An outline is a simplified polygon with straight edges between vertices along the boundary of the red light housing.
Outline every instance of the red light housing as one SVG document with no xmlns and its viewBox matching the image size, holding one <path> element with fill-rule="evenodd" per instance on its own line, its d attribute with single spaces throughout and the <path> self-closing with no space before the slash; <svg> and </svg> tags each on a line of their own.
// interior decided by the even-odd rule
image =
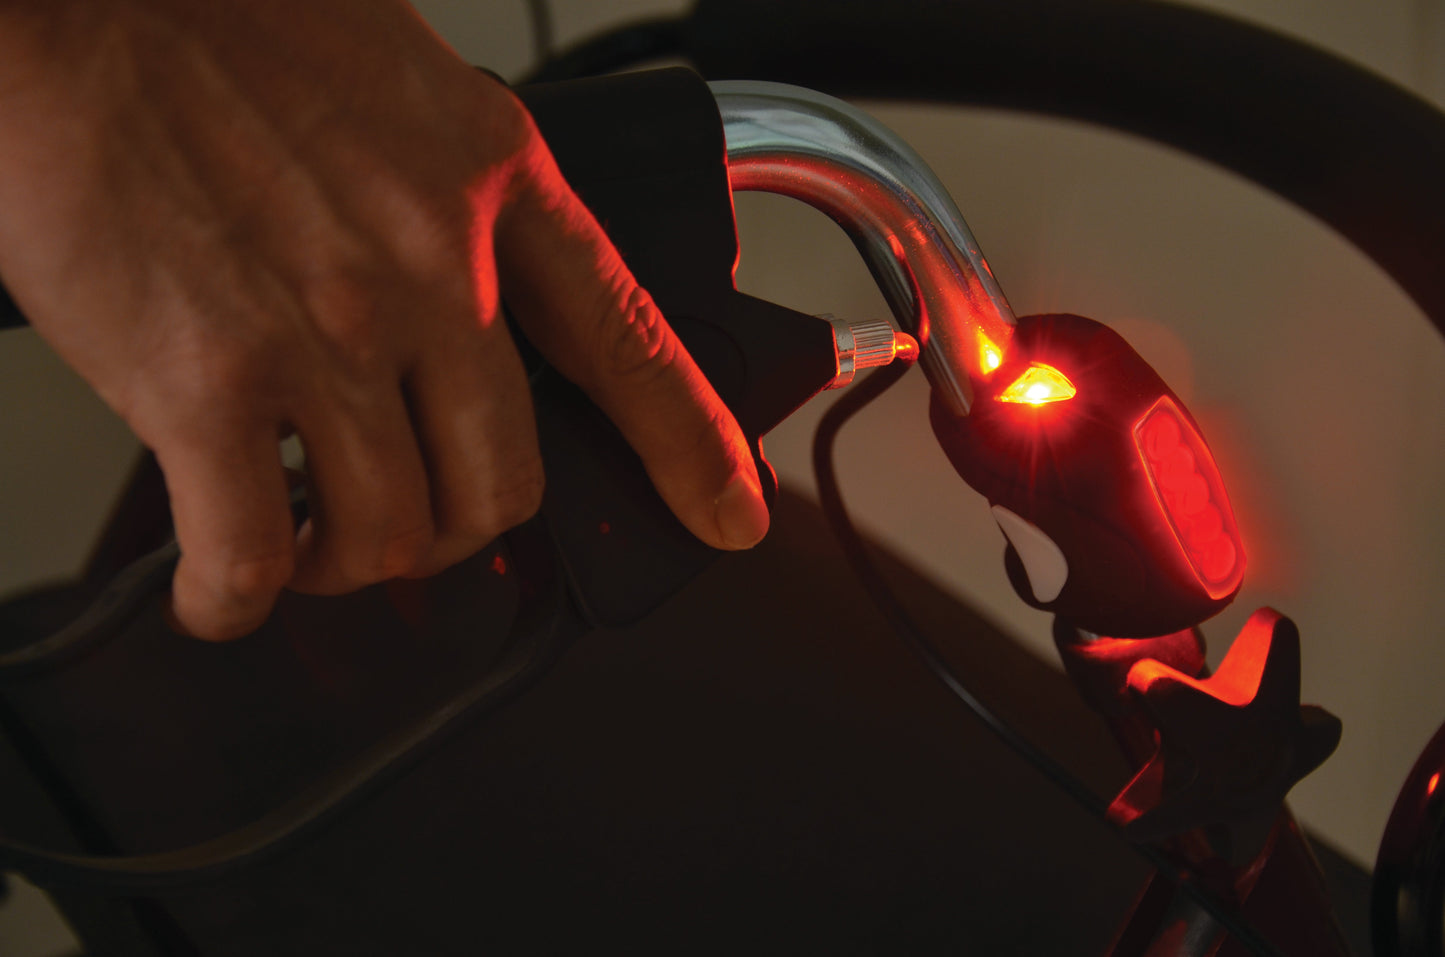
<svg viewBox="0 0 1445 957">
<path fill-rule="evenodd" d="M 1136 445 L 1156 499 L 1200 584 L 1212 598 L 1221 598 L 1234 592 L 1242 582 L 1245 560 L 1237 525 L 1217 467 L 1204 441 L 1170 396 L 1162 396 L 1134 427 Z"/>
<path fill-rule="evenodd" d="M 986 400 L 961 417 L 936 397 L 929 413 L 936 436 L 958 473 L 990 502 L 1021 518 L 1054 544 L 1068 566 L 1063 588 L 1050 600 L 1037 597 L 1022 554 L 1010 539 L 1004 562 L 1010 581 L 1026 603 L 1055 614 L 1074 627 L 1113 638 L 1152 637 L 1190 628 L 1217 613 L 1234 597 L 1243 578 L 1244 560 L 1240 536 L 1217 468 L 1192 418 L 1158 375 L 1115 331 L 1084 317 L 1058 314 L 1021 317 Z"/>
</svg>

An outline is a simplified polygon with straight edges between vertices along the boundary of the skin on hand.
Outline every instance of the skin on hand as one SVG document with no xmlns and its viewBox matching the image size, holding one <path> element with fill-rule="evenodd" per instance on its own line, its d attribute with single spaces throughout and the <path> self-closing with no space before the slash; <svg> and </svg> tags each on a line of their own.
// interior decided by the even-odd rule
<svg viewBox="0 0 1445 957">
<path fill-rule="evenodd" d="M 539 508 L 544 482 L 525 373 L 498 310 L 501 296 L 545 358 L 589 393 L 638 451 L 663 498 L 689 530 L 715 548 L 749 548 L 769 523 L 753 461 L 737 425 L 588 212 L 567 187 L 525 110 L 504 87 L 458 59 L 401 0 L 0 0 L 0 275 L 36 329 L 155 452 L 165 474 L 182 555 L 174 580 L 173 613 L 182 628 L 204 639 L 232 639 L 264 622 L 281 588 L 340 594 L 389 577 L 429 575 L 468 556 Z M 291 524 L 277 438 L 293 431 L 306 449 L 312 516 L 297 536 Z"/>
</svg>

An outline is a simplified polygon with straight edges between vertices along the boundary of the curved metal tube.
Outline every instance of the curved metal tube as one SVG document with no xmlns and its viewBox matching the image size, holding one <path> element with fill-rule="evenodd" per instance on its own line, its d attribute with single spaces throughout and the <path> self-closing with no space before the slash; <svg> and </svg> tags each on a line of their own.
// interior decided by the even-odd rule
<svg viewBox="0 0 1445 957">
<path fill-rule="evenodd" d="M 1012 334 L 1014 316 L 967 225 L 944 187 L 921 158 L 881 123 L 843 101 L 803 88 L 775 83 L 747 81 L 710 83 L 723 120 L 732 189 L 772 192 L 798 199 L 824 212 L 844 229 L 864 258 L 901 328 L 921 342 L 921 364 L 934 387 L 957 414 L 967 415 L 974 397 L 973 381 L 986 377 L 1000 364 Z"/>
</svg>

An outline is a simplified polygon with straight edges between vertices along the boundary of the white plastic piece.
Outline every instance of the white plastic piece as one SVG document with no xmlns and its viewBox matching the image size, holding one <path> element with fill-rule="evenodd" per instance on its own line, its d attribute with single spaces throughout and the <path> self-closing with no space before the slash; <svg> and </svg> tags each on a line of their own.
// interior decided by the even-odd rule
<svg viewBox="0 0 1445 957">
<path fill-rule="evenodd" d="M 1067 560 L 1059 547 L 1045 532 L 1003 506 L 993 504 L 992 511 L 998 524 L 1022 561 L 1035 600 L 1043 604 L 1051 603 L 1060 594 L 1068 578 Z"/>
</svg>

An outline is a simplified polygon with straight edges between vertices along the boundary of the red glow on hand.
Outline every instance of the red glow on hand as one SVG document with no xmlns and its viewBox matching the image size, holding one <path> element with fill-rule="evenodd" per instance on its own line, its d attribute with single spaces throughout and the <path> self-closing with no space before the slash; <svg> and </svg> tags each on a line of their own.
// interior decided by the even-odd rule
<svg viewBox="0 0 1445 957">
<path fill-rule="evenodd" d="M 1243 577 L 1244 557 L 1238 529 L 1216 465 L 1201 437 L 1181 414 L 1171 398 L 1161 398 L 1140 421 L 1135 430 L 1136 444 L 1157 498 L 1197 578 L 1212 597 L 1221 597 L 1235 591 Z"/>
<path fill-rule="evenodd" d="M 1034 363 L 1017 379 L 996 396 L 998 401 L 1025 404 L 1036 406 L 1071 399 L 1077 394 L 1077 390 L 1065 375 L 1054 367 L 1040 363 Z"/>
<path fill-rule="evenodd" d="M 1435 771 L 1428 780 L 1426 789 L 1427 797 L 1433 796 L 1439 784 L 1440 778 L 1440 773 Z"/>
</svg>

